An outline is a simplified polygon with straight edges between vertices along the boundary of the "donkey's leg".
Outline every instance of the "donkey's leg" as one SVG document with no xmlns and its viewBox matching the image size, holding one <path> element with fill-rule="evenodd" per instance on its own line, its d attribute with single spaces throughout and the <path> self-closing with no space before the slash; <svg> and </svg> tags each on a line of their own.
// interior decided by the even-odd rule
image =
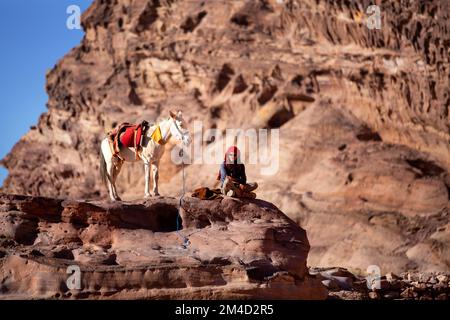
<svg viewBox="0 0 450 320">
<path fill-rule="evenodd" d="M 144 162 L 145 176 L 145 191 L 144 189 L 145 194 L 145 198 L 149 198 L 151 197 L 150 190 L 150 165 L 148 162 Z"/>
<path fill-rule="evenodd" d="M 108 175 L 106 183 L 108 188 L 109 194 L 111 200 L 115 202 L 117 194 L 116 196 L 115 190 L 113 186 L 113 178 L 114 165 L 112 161 L 113 160 L 106 160 L 106 164 L 107 174 Z"/>
<path fill-rule="evenodd" d="M 159 160 L 158 162 L 152 163 L 153 182 L 153 192 L 155 196 L 159 196 L 158 188 L 159 172 L 159 168 L 158 170 L 159 164 Z"/>
<path fill-rule="evenodd" d="M 115 200 L 120 201 L 121 201 L 121 199 L 118 195 L 116 188 L 116 181 L 119 174 L 121 170 L 123 163 L 123 161 L 119 159 L 116 158 L 113 165 L 111 178 L 112 182 L 112 187 L 113 193 Z"/>
<path fill-rule="evenodd" d="M 113 187 L 111 182 L 112 180 L 113 161 L 113 157 L 109 143 L 106 137 L 101 144 L 101 155 L 100 172 L 103 179 L 108 189 L 109 196 L 114 202 L 115 198 Z"/>
</svg>

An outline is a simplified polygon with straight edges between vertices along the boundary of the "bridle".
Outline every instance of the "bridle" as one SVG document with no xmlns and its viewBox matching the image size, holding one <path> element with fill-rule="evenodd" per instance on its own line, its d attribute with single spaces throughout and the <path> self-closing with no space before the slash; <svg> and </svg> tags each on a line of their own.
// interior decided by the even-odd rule
<svg viewBox="0 0 450 320">
<path fill-rule="evenodd" d="M 180 138 L 183 142 L 184 140 L 184 138 L 187 133 L 187 129 L 183 134 L 183 130 L 179 128 L 179 127 L 176 120 L 174 118 L 170 118 L 169 121 L 172 120 L 175 127 L 177 131 L 180 136 Z M 169 133 L 166 133 L 166 137 L 167 135 Z M 165 136 L 164 141 L 166 138 Z M 171 130 L 167 131 L 170 132 L 170 131 Z"/>
<path fill-rule="evenodd" d="M 182 188 L 181 195 L 179 199 L 179 205 L 177 218 L 176 225 L 176 232 L 179 237 L 183 240 L 182 248 L 186 250 L 190 243 L 188 236 L 183 236 L 180 232 L 180 228 L 179 221 L 181 217 L 181 209 L 183 209 L 184 211 L 183 205 L 183 201 L 185 194 L 185 164 L 183 159 L 184 153 L 183 149 L 181 149 L 180 153 L 182 160 Z M 184 142 L 184 138 L 186 134 L 189 134 L 187 130 L 184 131 L 180 129 L 175 119 L 171 118 L 172 119 L 176 129 L 180 135 L 182 141 Z"/>
</svg>

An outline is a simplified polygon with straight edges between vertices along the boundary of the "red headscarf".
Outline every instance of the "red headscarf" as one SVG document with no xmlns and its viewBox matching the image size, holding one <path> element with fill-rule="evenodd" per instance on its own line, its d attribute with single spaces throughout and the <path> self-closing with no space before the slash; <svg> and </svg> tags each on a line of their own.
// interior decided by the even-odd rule
<svg viewBox="0 0 450 320">
<path fill-rule="evenodd" d="M 238 147 L 236 146 L 233 146 L 229 147 L 225 154 L 224 158 L 225 164 L 228 168 L 228 166 L 232 166 L 240 163 L 240 151 Z M 238 156 L 235 159 L 234 163 L 229 163 L 228 156 L 231 153 L 233 153 Z M 220 180 L 221 177 L 220 170 L 219 171 L 217 179 L 218 180 Z"/>
<path fill-rule="evenodd" d="M 233 146 L 229 147 L 225 154 L 224 159 L 227 165 L 232 163 L 229 163 L 228 156 L 230 153 L 234 153 L 237 156 L 236 159 L 233 164 L 240 163 L 240 151 L 237 146 Z"/>
</svg>

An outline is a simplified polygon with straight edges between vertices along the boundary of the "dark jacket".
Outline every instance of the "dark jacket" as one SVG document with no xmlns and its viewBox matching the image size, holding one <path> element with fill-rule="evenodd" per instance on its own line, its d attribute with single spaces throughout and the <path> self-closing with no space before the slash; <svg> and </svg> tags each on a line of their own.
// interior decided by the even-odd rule
<svg viewBox="0 0 450 320">
<path fill-rule="evenodd" d="M 226 176 L 230 176 L 235 179 L 241 184 L 246 184 L 246 177 L 245 168 L 244 164 L 226 164 L 225 161 L 221 164 L 220 171 L 220 178 L 221 184 L 222 186 L 224 181 L 226 177 Z"/>
</svg>

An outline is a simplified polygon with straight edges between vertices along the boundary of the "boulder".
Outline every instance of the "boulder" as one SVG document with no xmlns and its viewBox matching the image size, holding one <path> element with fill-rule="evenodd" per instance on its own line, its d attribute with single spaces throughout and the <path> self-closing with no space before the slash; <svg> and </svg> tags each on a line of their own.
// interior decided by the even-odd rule
<svg viewBox="0 0 450 320">
<path fill-rule="evenodd" d="M 286 216 L 272 204 L 261 200 L 240 200 L 226 197 L 222 199 L 207 201 L 186 197 L 179 212 L 177 199 L 168 197 L 154 198 L 144 202 L 60 201 L 42 197 L 25 197 L 0 194 L 0 238 L 12 241 L 2 248 L 0 258 L 0 298 L 46 299 L 51 298 L 106 299 L 259 299 L 325 299 L 328 293 L 318 278 L 309 274 L 306 264 L 310 246 L 305 231 Z M 33 221 L 34 228 L 17 230 L 26 221 Z"/>
</svg>

